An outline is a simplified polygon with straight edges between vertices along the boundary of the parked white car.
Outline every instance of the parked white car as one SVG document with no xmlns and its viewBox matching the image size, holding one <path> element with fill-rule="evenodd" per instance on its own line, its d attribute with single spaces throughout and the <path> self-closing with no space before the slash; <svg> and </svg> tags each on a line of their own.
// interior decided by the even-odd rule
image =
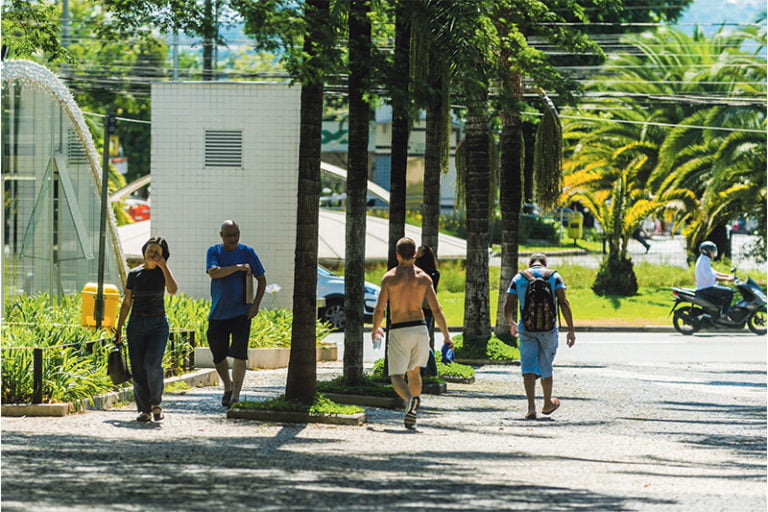
<svg viewBox="0 0 768 512">
<path fill-rule="evenodd" d="M 337 275 L 325 268 L 318 265 L 317 297 L 325 300 L 324 306 L 318 309 L 318 317 L 323 320 L 329 322 L 336 330 L 343 330 L 345 325 L 344 296 L 344 277 Z M 369 282 L 365 282 L 364 309 L 364 318 L 365 322 L 371 322 L 380 291 L 380 287 Z"/>
</svg>

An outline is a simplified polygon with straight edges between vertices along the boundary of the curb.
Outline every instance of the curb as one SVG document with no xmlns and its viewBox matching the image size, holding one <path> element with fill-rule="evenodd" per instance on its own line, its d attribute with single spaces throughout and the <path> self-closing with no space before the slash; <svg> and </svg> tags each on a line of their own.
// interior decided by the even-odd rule
<svg viewBox="0 0 768 512">
<path fill-rule="evenodd" d="M 40 417 L 59 417 L 64 416 L 72 412 L 88 410 L 106 410 L 119 403 L 129 402 L 133 400 L 133 390 L 130 386 L 118 391 L 114 391 L 88 398 L 66 403 L 40 404 L 3 404 L 1 415 L 7 417 L 35 416 Z M 164 381 L 165 386 L 178 382 L 184 382 L 192 387 L 203 386 L 212 386 L 218 384 L 218 375 L 215 370 L 199 369 L 191 373 L 169 378 Z"/>
</svg>

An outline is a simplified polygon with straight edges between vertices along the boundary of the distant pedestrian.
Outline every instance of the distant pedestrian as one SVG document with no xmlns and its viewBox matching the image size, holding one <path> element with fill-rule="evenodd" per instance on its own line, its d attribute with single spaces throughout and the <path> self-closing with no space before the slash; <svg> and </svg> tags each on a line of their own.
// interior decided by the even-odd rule
<svg viewBox="0 0 768 512">
<path fill-rule="evenodd" d="M 431 247 L 425 246 L 420 246 L 417 251 L 417 255 L 415 261 L 415 265 L 423 270 L 432 280 L 433 289 L 437 294 L 437 289 L 440 278 L 437 259 Z M 436 361 L 433 353 L 434 349 L 434 328 L 435 318 L 425 298 L 422 307 L 430 339 L 430 355 L 428 364 L 422 371 L 422 376 L 436 376 L 437 372 Z"/>
<path fill-rule="evenodd" d="M 230 219 L 222 224 L 220 232 L 222 243 L 212 246 L 207 250 L 206 271 L 211 279 L 212 306 L 208 318 L 209 322 L 207 336 L 215 367 L 224 385 L 224 391 L 221 402 L 223 407 L 227 407 L 240 400 L 240 394 L 245 376 L 251 321 L 258 313 L 266 287 L 265 271 L 257 254 L 251 247 L 239 243 L 240 231 L 238 224 Z M 254 296 L 245 296 L 248 288 L 246 281 L 251 279 L 255 276 L 258 286 Z M 233 357 L 232 375 L 230 379 L 228 357 Z"/>
<path fill-rule="evenodd" d="M 410 429 L 415 428 L 417 410 L 420 405 L 420 397 L 422 384 L 420 369 L 427 364 L 429 355 L 429 339 L 422 304 L 426 300 L 443 334 L 445 344 L 452 347 L 453 343 L 450 338 L 445 317 L 435 294 L 431 278 L 421 269 L 415 265 L 416 245 L 412 239 L 403 236 L 396 244 L 396 256 L 399 264 L 384 274 L 381 285 L 381 291 L 374 311 L 372 335 L 372 341 L 378 336 L 383 336 L 382 323 L 387 305 L 389 309 L 391 322 L 387 352 L 389 373 L 394 389 L 407 405 L 404 420 L 405 427 Z M 406 374 L 408 378 L 407 385 L 405 379 Z"/>
<path fill-rule="evenodd" d="M 145 260 L 143 264 L 129 271 L 126 281 L 124 298 L 120 310 L 115 333 L 115 343 L 120 346 L 123 325 L 130 310 L 130 317 L 126 329 L 127 341 L 133 379 L 134 397 L 139 415 L 136 420 L 143 423 L 151 421 L 161 421 L 164 417 L 161 405 L 164 386 L 164 373 L 162 362 L 169 335 L 169 325 L 164 306 L 164 291 L 174 296 L 179 288 L 167 263 L 169 256 L 168 243 L 161 237 L 152 237 L 141 248 Z"/>
<path fill-rule="evenodd" d="M 552 397 L 553 381 L 553 370 L 552 366 L 558 346 L 557 307 L 561 308 L 568 327 L 567 344 L 570 348 L 575 342 L 575 332 L 571 309 L 565 293 L 566 288 L 562 278 L 556 271 L 547 268 L 547 259 L 543 253 L 534 253 L 529 260 L 529 268 L 515 275 L 509 287 L 504 309 L 505 318 L 510 327 L 510 333 L 519 339 L 521 366 L 528 405 L 525 419 L 536 419 L 537 415 L 535 403 L 535 381 L 540 377 L 544 401 L 541 413 L 547 415 L 552 414 L 560 405 L 560 400 Z M 518 302 L 520 306 L 520 320 L 519 325 L 512 319 Z"/>
<path fill-rule="evenodd" d="M 644 237 L 644 231 L 639 227 L 634 230 L 631 237 L 640 243 L 645 247 L 645 251 L 647 254 L 651 246 Z"/>
</svg>

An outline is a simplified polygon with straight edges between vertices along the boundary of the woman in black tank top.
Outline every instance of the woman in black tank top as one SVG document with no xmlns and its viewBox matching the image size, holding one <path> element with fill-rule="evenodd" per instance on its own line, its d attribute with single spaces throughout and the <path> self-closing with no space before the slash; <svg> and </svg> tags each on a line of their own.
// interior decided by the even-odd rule
<svg viewBox="0 0 768 512">
<path fill-rule="evenodd" d="M 138 412 L 137 422 L 161 421 L 164 417 L 161 406 L 164 383 L 164 375 L 162 361 L 169 334 L 169 326 L 164 307 L 164 295 L 165 291 L 173 295 L 177 292 L 178 286 L 167 264 L 169 253 L 167 241 L 159 237 L 152 237 L 142 247 L 145 263 L 131 270 L 126 279 L 125 294 L 120 310 L 115 336 L 115 344 L 121 345 L 122 328 L 129 311 L 131 312 L 126 331 L 134 385 L 134 394 Z"/>
</svg>

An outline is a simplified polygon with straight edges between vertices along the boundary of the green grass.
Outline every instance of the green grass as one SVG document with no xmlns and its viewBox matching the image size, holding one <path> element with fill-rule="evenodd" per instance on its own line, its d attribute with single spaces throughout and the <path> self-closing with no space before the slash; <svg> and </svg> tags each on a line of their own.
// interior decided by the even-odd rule
<svg viewBox="0 0 768 512">
<path fill-rule="evenodd" d="M 573 312 L 576 325 L 603 325 L 630 326 L 667 325 L 670 321 L 668 314 L 672 305 L 671 286 L 682 287 L 694 287 L 695 283 L 692 269 L 662 264 L 640 263 L 634 266 L 639 285 L 639 293 L 632 297 L 598 296 L 592 292 L 591 287 L 595 279 L 596 269 L 574 264 L 559 265 L 556 270 L 562 274 L 567 286 L 567 295 Z M 438 297 L 450 326 L 463 326 L 465 273 L 462 262 L 445 262 L 440 265 L 441 276 Z M 491 267 L 489 272 L 490 292 L 490 323 L 495 324 L 499 292 L 500 267 Z M 369 281 L 378 282 L 384 270 L 383 264 L 370 268 L 366 275 Z"/>
<path fill-rule="evenodd" d="M 328 381 L 318 381 L 317 386 L 318 392 L 333 393 L 351 394 L 369 396 L 374 396 L 394 398 L 398 396 L 391 384 L 387 383 L 382 383 L 373 379 L 369 376 L 364 376 L 362 383 L 357 385 L 349 385 L 344 382 L 343 375 Z"/>
<path fill-rule="evenodd" d="M 171 394 L 184 394 L 193 387 L 187 383 L 182 381 L 178 381 L 167 385 L 164 388 L 164 393 Z"/>
<path fill-rule="evenodd" d="M 498 361 L 520 360 L 519 348 L 508 345 L 494 335 L 488 340 L 484 354 L 470 349 L 463 347 L 463 335 L 459 334 L 452 338 L 454 342 L 454 350 L 457 359 L 486 359 Z"/>
<path fill-rule="evenodd" d="M 337 404 L 318 392 L 315 397 L 313 404 L 306 404 L 299 402 L 286 400 L 284 395 L 272 399 L 261 401 L 241 401 L 234 404 L 232 408 L 252 409 L 296 412 L 302 412 L 322 414 L 329 414 L 348 415 L 361 413 L 365 410 L 361 408 L 353 405 Z"/>
</svg>

